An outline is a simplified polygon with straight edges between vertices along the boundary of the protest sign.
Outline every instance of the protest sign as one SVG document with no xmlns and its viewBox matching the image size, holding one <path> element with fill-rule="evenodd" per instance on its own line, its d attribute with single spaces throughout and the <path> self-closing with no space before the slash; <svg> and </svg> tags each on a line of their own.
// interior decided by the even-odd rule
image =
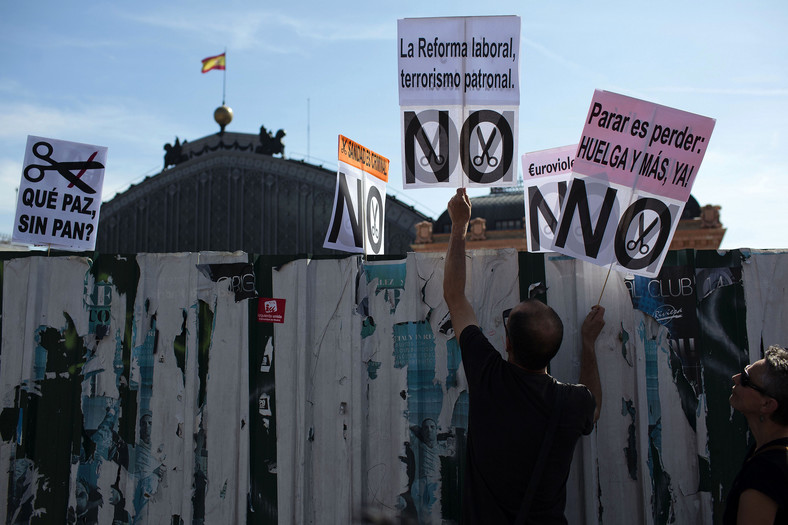
<svg viewBox="0 0 788 525">
<path fill-rule="evenodd" d="M 23 174 L 20 184 L 12 239 L 16 242 L 57 247 L 72 250 L 93 250 L 95 246 L 107 149 L 104 147 L 32 136 L 28 136 L 25 152 Z"/>
<path fill-rule="evenodd" d="M 339 142 L 337 184 L 331 222 L 324 243 L 324 247 L 354 253 L 364 253 L 368 255 L 379 255 L 384 253 L 384 237 L 386 186 L 388 179 L 389 160 L 341 135 Z"/>
<path fill-rule="evenodd" d="M 549 252 L 557 227 L 561 209 L 567 190 L 577 146 L 572 145 L 527 153 L 522 156 L 525 210 L 525 222 L 527 249 L 531 252 Z"/>
<path fill-rule="evenodd" d="M 701 164 L 715 123 L 714 119 L 609 92 L 596 90 L 592 100 L 574 162 L 573 177 L 564 202 L 552 250 L 594 263 L 646 277 L 653 277 L 658 274 Z"/>
<path fill-rule="evenodd" d="M 398 21 L 398 80 L 402 135 L 403 185 L 405 189 L 432 187 L 482 187 L 515 185 L 517 181 L 517 145 L 519 94 L 519 46 L 520 18 L 515 16 L 402 19 Z"/>
</svg>

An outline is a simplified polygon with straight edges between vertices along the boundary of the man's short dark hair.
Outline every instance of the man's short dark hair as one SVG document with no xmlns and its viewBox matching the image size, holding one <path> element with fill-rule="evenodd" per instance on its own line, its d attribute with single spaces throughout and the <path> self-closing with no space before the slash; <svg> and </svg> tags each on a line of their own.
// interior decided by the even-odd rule
<svg viewBox="0 0 788 525">
<path fill-rule="evenodd" d="M 508 320 L 507 327 L 508 337 L 511 344 L 514 359 L 517 364 L 531 370 L 538 370 L 546 367 L 559 350 L 563 336 L 563 324 L 560 318 L 552 308 L 535 299 L 530 299 L 523 302 L 511 311 Z"/>
<path fill-rule="evenodd" d="M 765 372 L 762 376 L 763 387 L 778 403 L 778 407 L 771 417 L 774 422 L 784 426 L 788 426 L 788 349 L 776 345 L 772 345 L 765 351 L 764 358 L 766 365 Z"/>
</svg>

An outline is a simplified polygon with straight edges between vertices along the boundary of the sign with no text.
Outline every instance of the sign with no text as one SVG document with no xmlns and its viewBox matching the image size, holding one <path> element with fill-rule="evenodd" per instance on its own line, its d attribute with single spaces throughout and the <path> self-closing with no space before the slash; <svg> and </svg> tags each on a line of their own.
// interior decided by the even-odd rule
<svg viewBox="0 0 788 525">
<path fill-rule="evenodd" d="M 73 250 L 93 250 L 95 247 L 107 151 L 104 147 L 32 136 L 28 136 L 25 152 L 23 174 L 20 184 L 12 239 L 16 242 L 52 246 Z"/>
<path fill-rule="evenodd" d="M 257 318 L 258 322 L 279 323 L 284 323 L 285 307 L 286 299 L 264 298 L 259 298 L 258 305 Z"/>
</svg>

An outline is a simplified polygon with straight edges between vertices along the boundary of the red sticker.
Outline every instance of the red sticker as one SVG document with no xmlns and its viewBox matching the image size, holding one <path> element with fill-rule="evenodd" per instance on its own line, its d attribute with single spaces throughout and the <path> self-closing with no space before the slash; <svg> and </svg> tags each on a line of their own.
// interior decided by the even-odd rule
<svg viewBox="0 0 788 525">
<path fill-rule="evenodd" d="M 258 322 L 280 323 L 284 323 L 285 303 L 285 299 L 259 298 L 257 317 Z"/>
</svg>

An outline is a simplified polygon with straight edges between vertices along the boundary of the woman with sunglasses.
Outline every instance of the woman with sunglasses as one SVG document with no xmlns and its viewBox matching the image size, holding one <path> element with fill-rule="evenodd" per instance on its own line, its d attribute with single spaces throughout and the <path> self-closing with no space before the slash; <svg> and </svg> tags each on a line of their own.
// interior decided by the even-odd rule
<svg viewBox="0 0 788 525">
<path fill-rule="evenodd" d="M 772 346 L 766 350 L 764 358 L 744 368 L 742 372 L 733 376 L 734 383 L 729 401 L 732 407 L 744 415 L 755 442 L 729 492 L 723 522 L 725 524 L 788 524 L 788 349 Z"/>
</svg>

